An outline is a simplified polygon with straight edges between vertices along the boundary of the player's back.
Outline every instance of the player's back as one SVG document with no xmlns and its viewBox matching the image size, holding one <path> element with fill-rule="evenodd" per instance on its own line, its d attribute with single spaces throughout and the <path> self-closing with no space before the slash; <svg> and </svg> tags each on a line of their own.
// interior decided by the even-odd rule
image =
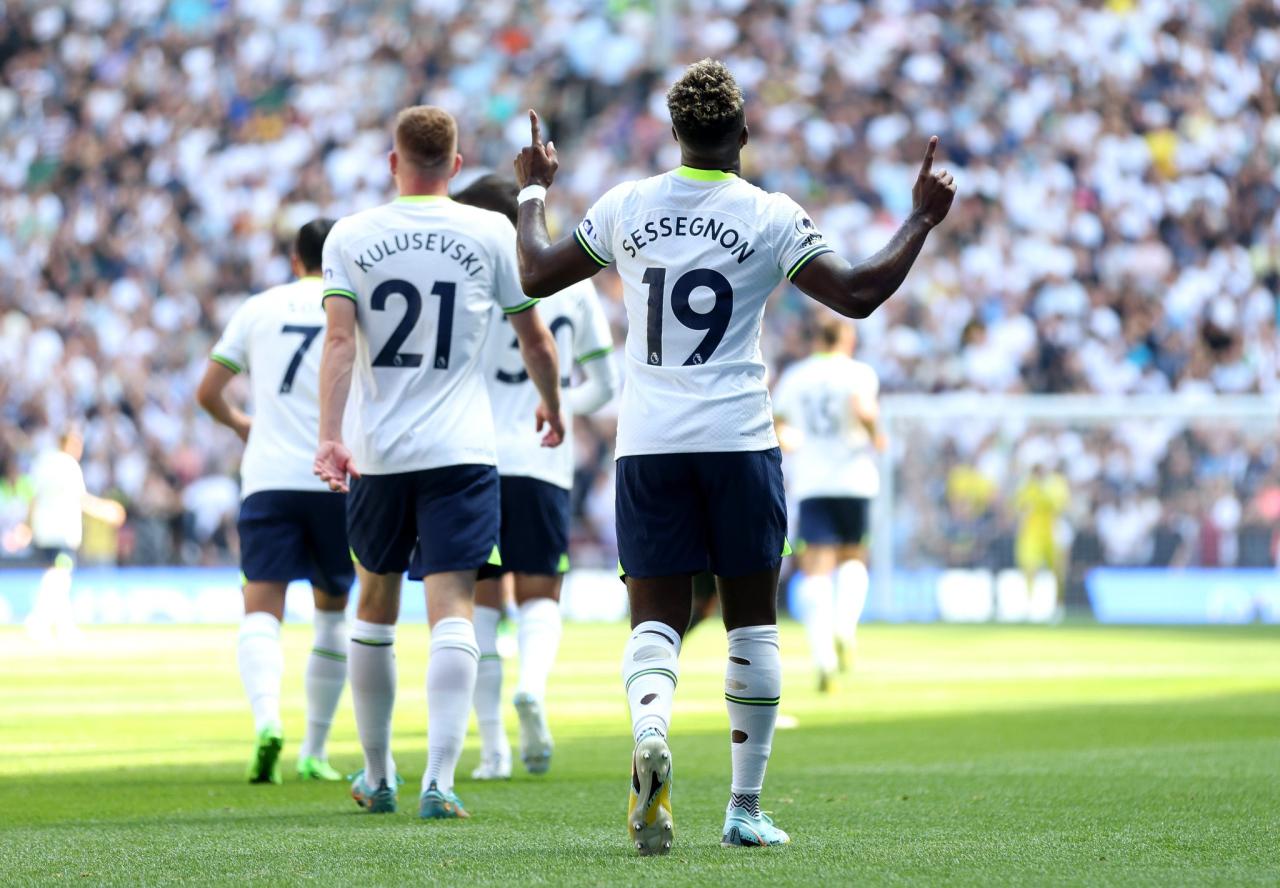
<svg viewBox="0 0 1280 888">
<path fill-rule="evenodd" d="M 535 427 L 535 411 L 541 399 L 524 365 L 515 333 L 495 309 L 495 324 L 487 347 L 486 378 L 495 424 L 499 471 L 502 475 L 531 477 L 571 489 L 574 468 L 573 425 L 570 417 L 565 425 L 565 439 L 559 447 L 548 448 L 541 445 L 542 434 Z M 601 356 L 611 348 L 611 332 L 592 282 L 582 281 L 538 302 L 539 315 L 556 340 L 562 390 L 570 385 L 575 364 Z"/>
<path fill-rule="evenodd" d="M 880 488 L 874 441 L 853 408 L 855 398 L 873 401 L 878 396 L 879 382 L 875 371 L 867 364 L 837 353 L 818 353 L 796 362 L 784 372 L 774 391 L 774 411 L 802 432 L 797 454 L 789 473 L 794 494 L 799 498 L 819 496 L 875 496 Z"/>
<path fill-rule="evenodd" d="M 318 379 L 325 318 L 321 303 L 321 278 L 306 277 L 252 296 L 238 308 L 213 351 L 213 359 L 236 371 L 248 370 L 254 421 L 241 463 L 241 491 L 243 498 L 261 490 L 327 490 L 327 486 L 311 473 L 319 422 Z"/>
<path fill-rule="evenodd" d="M 577 230 L 578 241 L 600 262 L 615 261 L 624 286 L 628 322 L 626 384 L 621 402 L 617 451 L 620 456 L 651 453 L 761 450 L 776 446 L 759 342 L 765 301 L 780 281 L 828 249 L 803 211 L 787 196 L 767 193 L 730 173 L 682 168 L 663 175 L 618 186 L 600 200 Z"/>
<path fill-rule="evenodd" d="M 406 197 L 340 220 L 331 231 L 324 247 L 325 297 L 348 297 L 356 303 L 357 353 L 345 434 L 357 464 L 366 473 L 387 474 L 460 464 L 495 464 L 493 430 L 481 364 L 495 302 L 505 310 L 518 310 L 530 303 L 521 293 L 515 267 L 514 229 L 501 214 L 459 204 L 443 197 Z"/>
</svg>

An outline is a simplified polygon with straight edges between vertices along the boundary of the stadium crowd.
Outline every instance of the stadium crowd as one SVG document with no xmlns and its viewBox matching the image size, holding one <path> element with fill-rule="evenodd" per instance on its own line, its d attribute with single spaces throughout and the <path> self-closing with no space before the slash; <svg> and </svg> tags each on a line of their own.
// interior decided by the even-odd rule
<svg viewBox="0 0 1280 888">
<path fill-rule="evenodd" d="M 0 523 L 21 520 L 22 471 L 71 422 L 84 424 L 88 489 L 122 499 L 130 516 L 118 542 L 118 559 L 132 563 L 225 563 L 234 559 L 238 442 L 197 410 L 192 396 L 213 340 L 240 299 L 289 276 L 285 244 L 298 225 L 317 215 L 338 216 L 388 198 L 388 124 L 398 107 L 428 101 L 457 115 L 468 166 L 505 171 L 528 129 L 521 110 L 538 107 L 564 163 L 548 209 L 561 233 L 612 183 L 677 165 L 662 95 L 681 64 L 708 55 L 724 58 L 747 92 L 751 141 L 743 174 L 767 189 L 790 192 L 851 257 L 877 250 L 909 209 L 911 180 L 929 134 L 937 133 L 961 197 L 898 296 L 861 326 L 862 356 L 880 372 L 884 392 L 1277 393 L 1280 269 L 1280 9 L 1270 0 L 1040 0 L 1036 2 L 672 0 L 511 0 L 342 3 L 331 0 L 77 0 L 59 5 L 23 0 L 0 5 L 0 466 Z M 1073 507 L 1084 526 L 1128 508 L 1151 539 L 1163 518 L 1128 504 L 1162 498 L 1171 461 L 1205 495 L 1165 501 L 1195 519 L 1229 493 L 1249 515 L 1277 480 L 1277 445 L 1233 444 L 1236 460 L 1187 434 L 1154 453 L 1125 452 L 1128 469 L 1096 473 L 1089 508 Z M 577 563 L 612 562 L 611 419 L 580 420 Z M 767 314 L 762 350 L 775 371 L 804 353 L 810 308 L 798 293 L 783 287 Z M 621 338 L 620 285 L 608 271 L 597 278 Z M 1099 560 L 1141 560 L 1103 545 Z M 941 525 L 921 553 L 955 534 Z M 1049 456 L 1068 471 L 1066 448 Z M 981 464 L 977 450 L 954 460 Z"/>
</svg>

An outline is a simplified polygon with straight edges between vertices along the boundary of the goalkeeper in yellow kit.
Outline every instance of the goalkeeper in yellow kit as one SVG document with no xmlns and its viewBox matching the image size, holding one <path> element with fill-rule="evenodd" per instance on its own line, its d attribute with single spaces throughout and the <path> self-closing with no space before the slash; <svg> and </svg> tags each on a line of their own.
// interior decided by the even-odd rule
<svg viewBox="0 0 1280 888">
<path fill-rule="evenodd" d="M 1066 581 L 1066 552 L 1056 537 L 1056 526 L 1059 518 L 1068 506 L 1070 497 L 1068 484 L 1064 476 L 1038 462 L 1016 493 L 1014 506 L 1020 517 L 1015 545 L 1015 559 L 1018 567 L 1024 574 L 1029 592 L 1038 571 L 1050 569 L 1056 579 L 1059 614 L 1063 605 Z"/>
</svg>

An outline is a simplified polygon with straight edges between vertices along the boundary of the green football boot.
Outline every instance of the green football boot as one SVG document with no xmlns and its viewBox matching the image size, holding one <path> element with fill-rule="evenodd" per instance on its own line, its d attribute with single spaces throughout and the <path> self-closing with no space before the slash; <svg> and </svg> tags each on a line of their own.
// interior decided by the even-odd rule
<svg viewBox="0 0 1280 888">
<path fill-rule="evenodd" d="M 283 783 L 279 761 L 283 745 L 282 731 L 278 725 L 269 725 L 258 732 L 254 754 L 247 769 L 247 776 L 250 783 L 255 784 L 269 783 L 278 785 Z"/>
<path fill-rule="evenodd" d="M 332 782 L 343 780 L 343 775 L 329 764 L 327 760 L 309 756 L 299 759 L 297 766 L 297 774 L 300 780 L 314 780 Z"/>
</svg>

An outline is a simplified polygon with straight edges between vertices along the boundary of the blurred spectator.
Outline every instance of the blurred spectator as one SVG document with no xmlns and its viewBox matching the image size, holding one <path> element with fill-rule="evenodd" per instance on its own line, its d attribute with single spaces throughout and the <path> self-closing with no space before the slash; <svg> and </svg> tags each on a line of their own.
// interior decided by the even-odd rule
<svg viewBox="0 0 1280 888">
<path fill-rule="evenodd" d="M 134 562 L 230 562 L 237 442 L 193 408 L 191 395 L 214 335 L 240 299 L 287 278 L 287 236 L 305 219 L 360 209 L 388 198 L 387 125 L 397 107 L 426 100 L 458 115 L 467 164 L 505 170 L 526 129 L 521 110 L 538 107 L 565 163 L 549 211 L 562 232 L 612 183 L 676 165 L 662 94 L 681 64 L 709 54 L 724 57 L 748 93 L 752 138 L 743 173 L 768 189 L 789 191 L 851 256 L 876 250 L 908 210 L 909 184 L 927 136 L 936 132 L 962 191 L 951 220 L 935 234 L 901 293 L 863 327 L 863 355 L 891 391 L 1276 393 L 1280 277 L 1280 9 L 1273 1 L 1109 0 L 970 3 L 959 0 L 674 0 L 670 3 L 485 0 L 186 2 L 88 0 L 62 5 L 20 0 L 0 6 L 0 404 L 17 461 L 4 476 L 14 480 L 69 419 L 86 423 L 85 478 L 130 506 L 120 557 Z M 1104 464 L 1106 515 L 1121 533 L 1108 558 L 1151 558 L 1149 534 L 1181 523 L 1151 505 L 1232 452 L 1168 453 L 1170 490 L 1152 491 L 1161 474 L 1114 442 L 1089 455 Z M 604 564 L 611 561 L 610 422 L 586 423 L 579 447 L 578 544 Z M 1216 560 L 1258 548 L 1257 518 L 1276 511 L 1235 476 L 1199 518 L 1203 535 L 1217 535 Z M 797 292 L 781 288 L 767 315 L 763 351 L 776 370 L 801 354 L 808 308 Z M 994 503 L 949 498 L 946 520 L 1009 523 Z M 621 318 L 619 283 L 608 271 L 598 278 L 616 326 Z"/>
</svg>

